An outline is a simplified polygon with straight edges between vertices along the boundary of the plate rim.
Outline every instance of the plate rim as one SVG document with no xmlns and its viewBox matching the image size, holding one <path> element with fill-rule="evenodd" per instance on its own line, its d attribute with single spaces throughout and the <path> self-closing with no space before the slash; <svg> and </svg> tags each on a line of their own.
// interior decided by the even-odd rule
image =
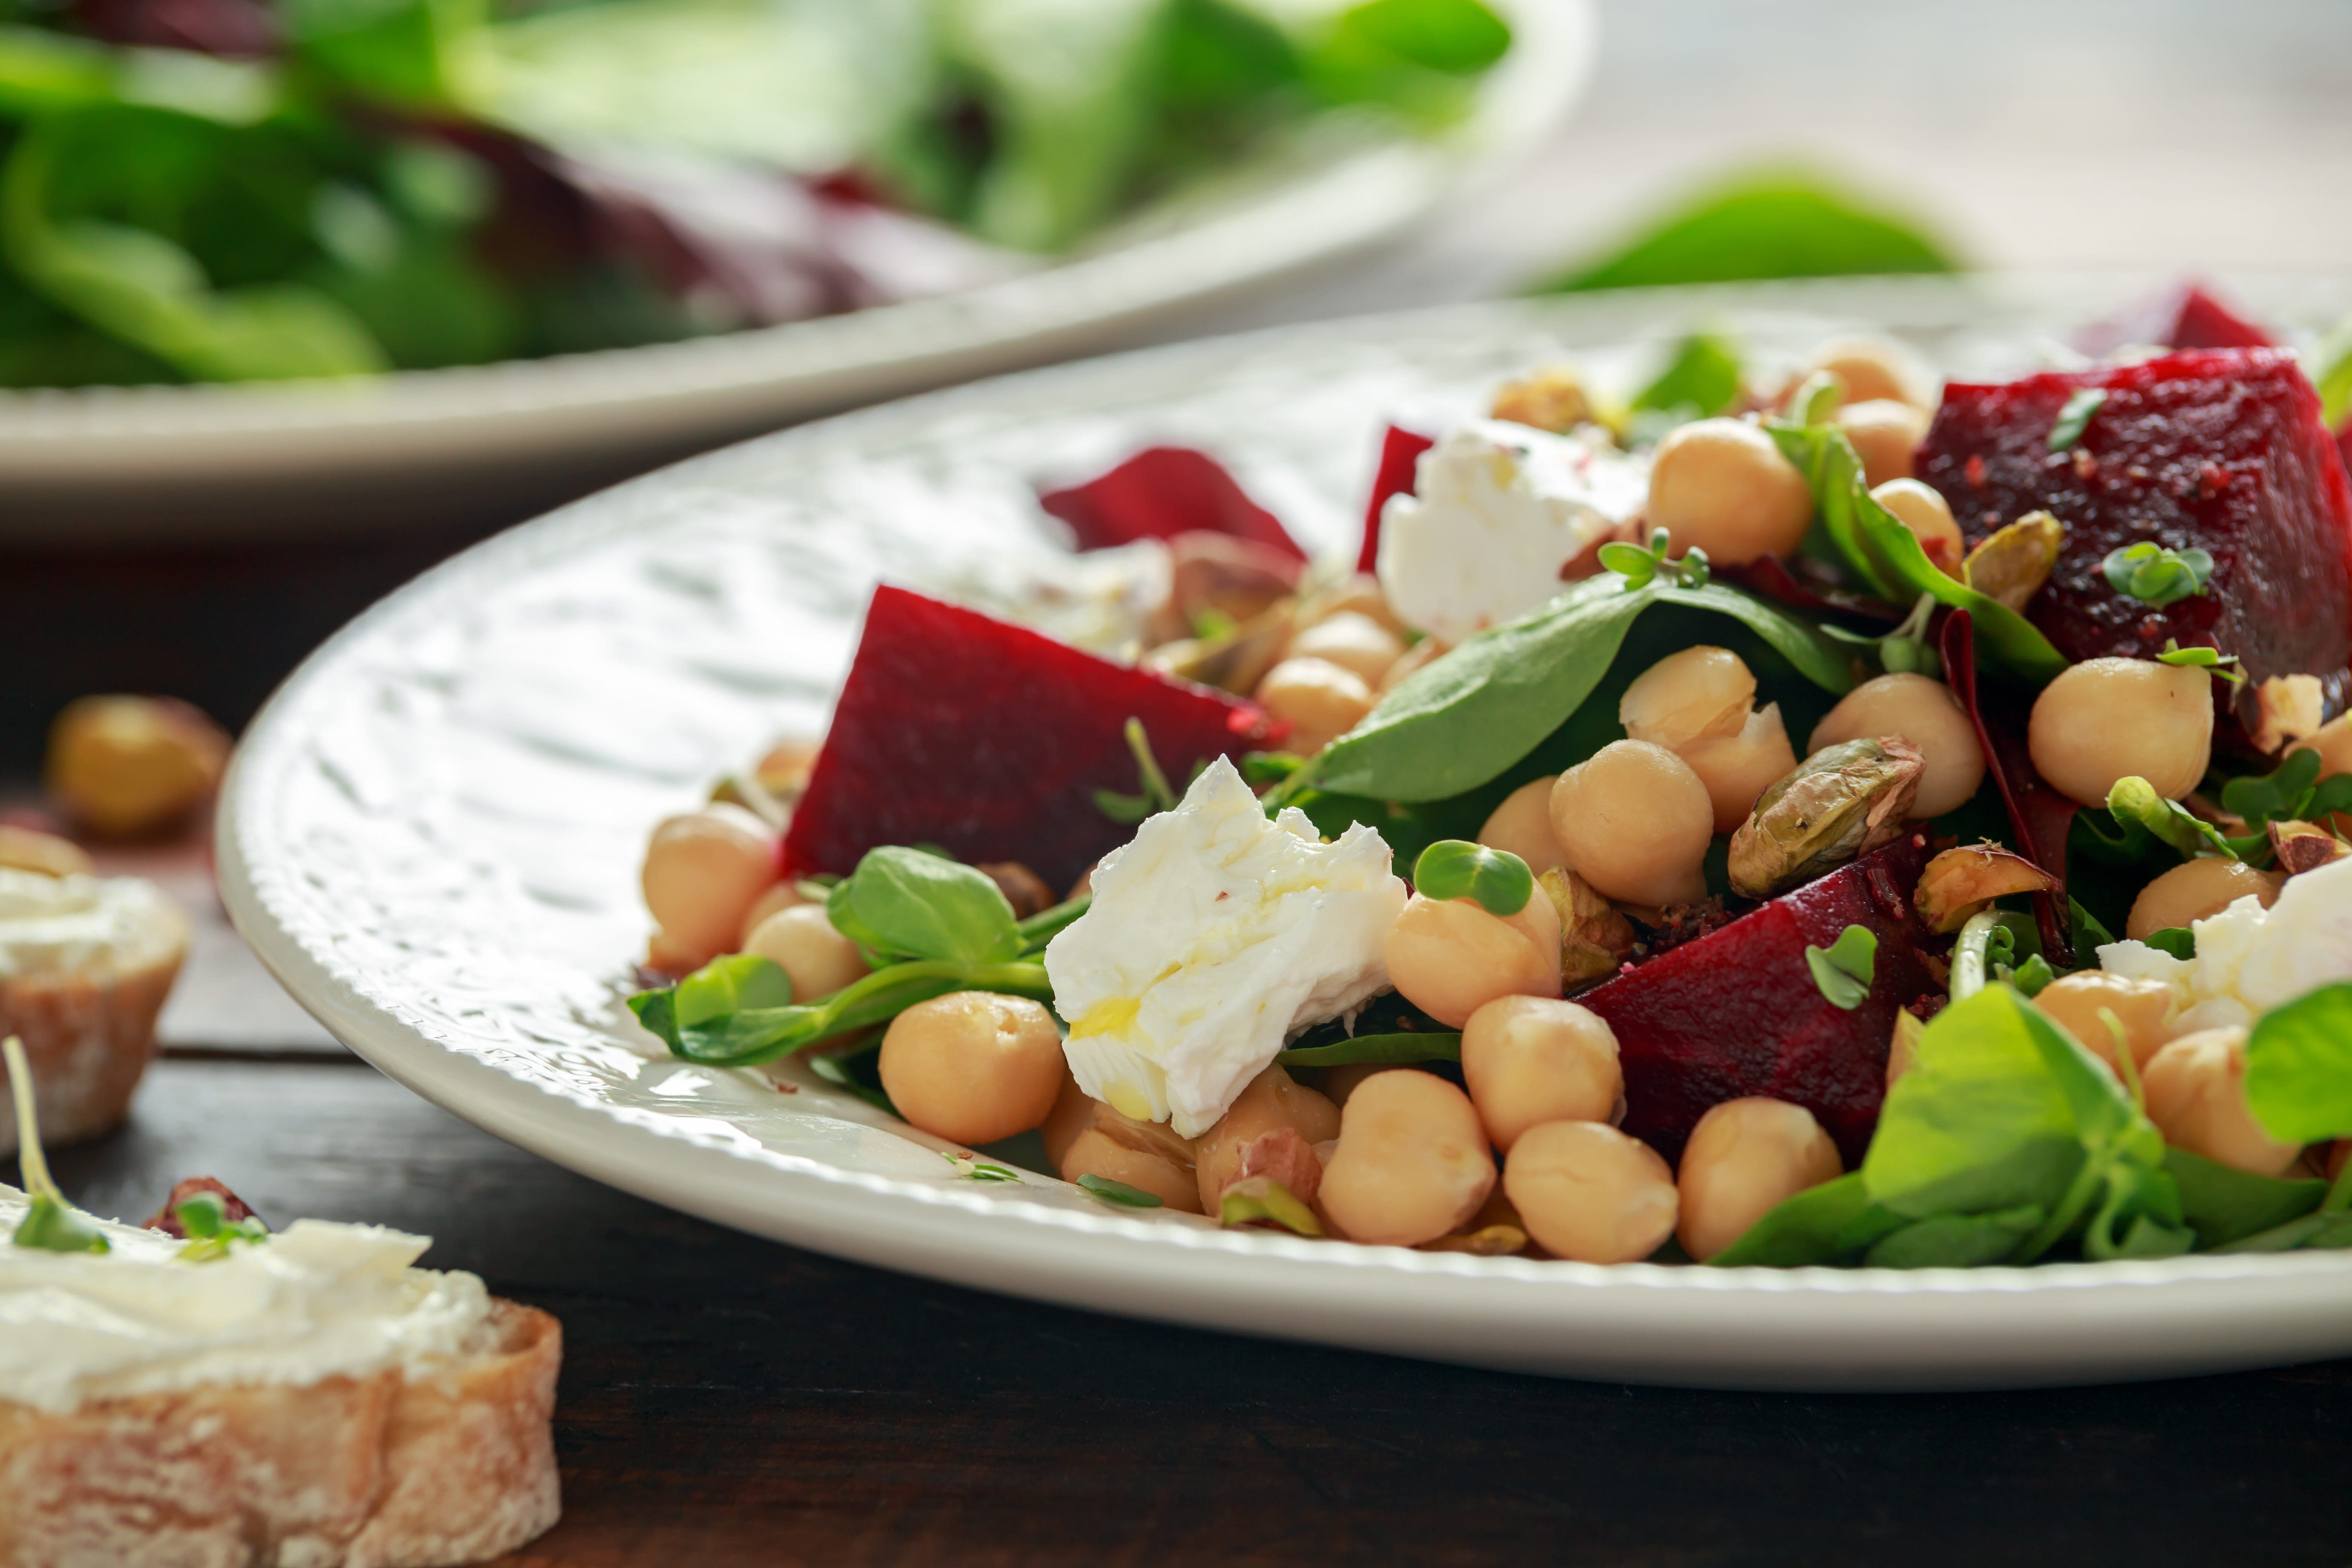
<svg viewBox="0 0 2352 1568">
<path fill-rule="evenodd" d="M 2276 1289 L 2284 1314 L 2316 1289 L 2340 1311 L 2352 1279 L 2352 1255 L 2195 1255 L 2184 1258 L 1958 1269 L 1737 1268 L 1476 1258 L 1168 1225 L 864 1173 L 653 1121 L 626 1108 L 514 1072 L 436 1039 L 361 992 L 278 917 L 270 886 L 293 868 L 252 856 L 247 824 L 267 819 L 273 793 L 301 750 L 301 704 L 352 652 L 461 580 L 489 588 L 635 525 L 627 492 L 682 485 L 761 451 L 870 443 L 893 432 L 911 434 L 965 403 L 1054 402 L 1095 381 L 1180 373 L 1189 361 L 1227 362 L 1269 342 L 1434 331 L 1475 322 L 1489 331 L 1516 318 L 1635 317 L 1732 306 L 1800 308 L 1864 292 L 1984 300 L 1987 293 L 2120 274 L 1803 280 L 1796 283 L 1617 292 L 1606 297 L 1482 302 L 1255 330 L 1034 370 L 863 409 L 688 459 L 549 513 L 456 555 L 378 603 L 329 638 L 273 694 L 239 746 L 220 797 L 215 837 L 220 893 L 233 921 L 289 994 L 361 1056 L 413 1090 L 503 1138 L 599 1180 L 738 1228 L 806 1244 L 888 1267 L 1067 1304 L 1074 1295 L 1059 1275 L 1023 1286 L 975 1257 L 974 1237 L 1022 1234 L 1109 1244 L 1144 1273 L 1173 1258 L 1227 1260 L 1212 1274 L 1269 1267 L 1328 1280 L 1333 1268 L 1372 1269 L 1386 1280 L 1512 1282 L 1570 1301 L 1720 1299 L 1812 1302 L 1819 1310 L 1863 1301 L 1890 1320 L 1937 1319 L 1940 1303 L 2099 1299 L 2147 1287 L 2260 1285 Z M 835 1223 L 788 1226 L 748 1210 L 743 1173 L 754 1168 L 852 1216 L 887 1213 L 901 1231 L 942 1243 L 940 1268 L 908 1261 L 897 1242 L 862 1247 Z M 1688 1380 L 1643 1365 L 1633 1372 L 1643 1381 L 1694 1381 L 1706 1386 L 1839 1387 L 1835 1379 L 1721 1367 Z M 2162 1358 L 2168 1370 L 2214 1370 L 2281 1359 L 2257 1355 Z M 1984 1386 L 1962 1367 L 1952 1381 L 1868 1375 L 1850 1386 Z M 663 1170 L 694 1169 L 702 1187 L 627 1167 L 641 1154 Z M 1208 1320 L 1196 1305 L 1180 1315 L 1120 1304 L 1108 1310 L 1198 1323 Z M 2041 1379 L 1999 1376 L 2001 1384 L 2097 1380 L 2071 1373 Z M 1466 1349 L 1456 1359 L 1517 1365 Z M 1279 1335 L 1280 1325 L 1217 1323 Z M 1376 1333 L 1346 1342 L 1387 1350 Z"/>
</svg>

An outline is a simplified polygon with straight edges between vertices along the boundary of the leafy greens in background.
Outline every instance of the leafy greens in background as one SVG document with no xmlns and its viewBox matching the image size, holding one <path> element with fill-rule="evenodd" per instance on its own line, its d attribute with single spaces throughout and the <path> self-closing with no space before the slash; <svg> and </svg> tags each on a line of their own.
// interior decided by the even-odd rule
<svg viewBox="0 0 2352 1568">
<path fill-rule="evenodd" d="M 1860 197 L 1806 170 L 1762 169 L 1734 177 L 1666 214 L 1613 254 L 1578 266 L 1546 286 L 1548 292 L 1794 278 L 1953 271 L 1958 266 L 1950 252 L 1907 219 Z"/>
</svg>

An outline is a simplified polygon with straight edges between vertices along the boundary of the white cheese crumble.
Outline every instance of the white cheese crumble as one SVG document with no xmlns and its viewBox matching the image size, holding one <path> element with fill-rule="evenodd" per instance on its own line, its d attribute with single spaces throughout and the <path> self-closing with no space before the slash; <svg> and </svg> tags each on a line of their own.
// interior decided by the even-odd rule
<svg viewBox="0 0 2352 1568">
<path fill-rule="evenodd" d="M 119 1223 L 98 1222 L 111 1248 L 107 1254 L 67 1254 L 0 1243 L 0 1398 L 61 1412 L 92 1400 L 222 1384 L 304 1385 L 336 1375 L 364 1375 L 394 1365 L 421 1372 L 464 1351 L 489 1312 L 489 1298 L 478 1276 L 412 1268 L 429 1241 L 391 1229 L 302 1219 L 259 1246 L 235 1246 L 225 1258 L 201 1263 L 180 1259 L 175 1238 Z M 0 1185 L 0 1239 L 11 1235 L 27 1209 L 23 1193 Z"/>
<path fill-rule="evenodd" d="M 1327 846 L 1303 812 L 1287 808 L 1273 822 L 1229 760 L 1218 759 L 1194 782 L 1176 809 L 1147 819 L 1133 840 L 1096 868 L 1090 910 L 1055 938 L 1044 955 L 1058 1009 L 1071 1026 L 1065 1052 L 1082 1090 L 1137 1121 L 1170 1121 L 1180 1135 L 1196 1138 L 1215 1122 L 1295 1031 L 1342 1015 L 1384 987 L 1383 941 L 1408 898 L 1381 834 L 1359 823 Z"/>
<path fill-rule="evenodd" d="M 2099 963 L 2108 973 L 2162 981 L 2173 986 L 2180 1012 L 2176 1025 L 2181 1032 L 2225 1026 L 2250 1027 L 2260 1015 L 2329 984 L 2352 980 L 2352 859 L 2290 878 L 2267 911 L 2254 897 L 2241 898 L 2219 914 L 2193 923 L 2197 956 L 2184 961 L 2135 940 L 2100 946 Z"/>
<path fill-rule="evenodd" d="M 1534 609 L 1562 591 L 1562 567 L 1621 531 L 1646 505 L 1648 458 L 1618 452 L 1598 435 L 1557 436 L 1506 421 L 1477 421 L 1453 429 L 1417 459 L 1416 494 L 1391 497 L 1382 514 L 1377 572 L 1389 601 L 1406 622 L 1450 644 Z"/>
</svg>

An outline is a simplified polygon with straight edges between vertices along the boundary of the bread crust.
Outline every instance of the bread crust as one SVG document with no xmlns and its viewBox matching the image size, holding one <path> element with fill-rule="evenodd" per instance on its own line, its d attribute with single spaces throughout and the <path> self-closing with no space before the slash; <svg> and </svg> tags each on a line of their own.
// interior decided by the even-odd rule
<svg viewBox="0 0 2352 1568">
<path fill-rule="evenodd" d="M 398 1369 L 290 1387 L 221 1386 L 99 1401 L 61 1415 L 0 1399 L 0 1568 L 435 1568 L 480 1561 L 522 1545 L 555 1523 L 561 1508 L 550 1425 L 562 1352 L 561 1325 L 544 1311 L 497 1300 L 475 1348 L 445 1366 L 405 1375 Z"/>
<path fill-rule="evenodd" d="M 60 973 L 32 973 L 0 978 L 0 1039 L 13 1034 L 22 1038 L 32 1070 L 44 1142 L 54 1148 L 96 1138 L 119 1125 L 153 1054 L 156 1020 L 182 966 L 188 941 L 187 921 L 177 910 L 159 906 L 152 931 L 143 932 L 136 952 L 96 964 Z M 0 1118 L 0 1157 L 15 1152 L 17 1137 L 13 1117 Z"/>
</svg>

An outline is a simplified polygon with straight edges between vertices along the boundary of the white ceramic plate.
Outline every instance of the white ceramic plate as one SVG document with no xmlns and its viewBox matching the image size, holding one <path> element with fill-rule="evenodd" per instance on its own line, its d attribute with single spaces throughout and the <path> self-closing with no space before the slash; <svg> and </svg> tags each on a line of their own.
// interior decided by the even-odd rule
<svg viewBox="0 0 2352 1568">
<path fill-rule="evenodd" d="M 1305 161 L 1297 169 L 1258 168 L 1130 223 L 1062 266 L 989 287 L 824 319 L 680 343 L 391 376 L 362 382 L 0 392 L 0 541 L 98 542 L 337 531 L 511 518 L 666 461 L 817 414 L 1118 345 L 1159 319 L 1345 256 L 1395 234 L 1454 191 L 1534 149 L 1570 110 L 1589 77 L 1596 37 L 1590 0 L 1509 0 L 1516 45 L 1485 84 L 1474 117 L 1439 142 L 1391 140 Z"/>
<path fill-rule="evenodd" d="M 647 477 L 509 533 L 432 572 L 340 633 L 275 697 L 243 744 L 220 815 L 219 878 L 230 910 L 268 965 L 332 1031 L 396 1079 L 500 1136 L 611 1184 L 735 1227 L 879 1265 L 1041 1300 L 1213 1327 L 1538 1372 L 1696 1384 L 1881 1389 L 2084 1382 L 2213 1370 L 2352 1352 L 2352 1254 L 2231 1258 L 1964 1271 L 1722 1270 L 1466 1258 L 1219 1231 L 1188 1216 L 1122 1215 L 1045 1175 L 1009 1187 L 960 1180 L 929 1141 L 809 1077 L 708 1069 L 659 1056 L 619 1005 L 647 931 L 633 883 L 646 828 L 776 734 L 817 731 L 877 576 L 961 594 L 1000 595 L 1066 564 L 1030 497 L 1033 480 L 1081 473 L 1150 439 L 1208 447 L 1315 548 L 1351 552 L 1379 426 L 1389 414 L 1469 412 L 1499 377 L 1562 353 L 1624 371 L 1694 320 L 1729 325 L 1759 348 L 1796 353 L 1831 330 L 1893 329 L 1948 369 L 2015 370 L 2039 339 L 2123 299 L 2132 286 L 2114 279 L 2021 289 L 1920 281 L 1608 297 L 1348 322 L 1163 349 L 998 381 L 799 428 Z M 2334 319 L 2347 290 L 2317 283 L 2242 289 L 2266 317 L 2307 328 Z"/>
</svg>

